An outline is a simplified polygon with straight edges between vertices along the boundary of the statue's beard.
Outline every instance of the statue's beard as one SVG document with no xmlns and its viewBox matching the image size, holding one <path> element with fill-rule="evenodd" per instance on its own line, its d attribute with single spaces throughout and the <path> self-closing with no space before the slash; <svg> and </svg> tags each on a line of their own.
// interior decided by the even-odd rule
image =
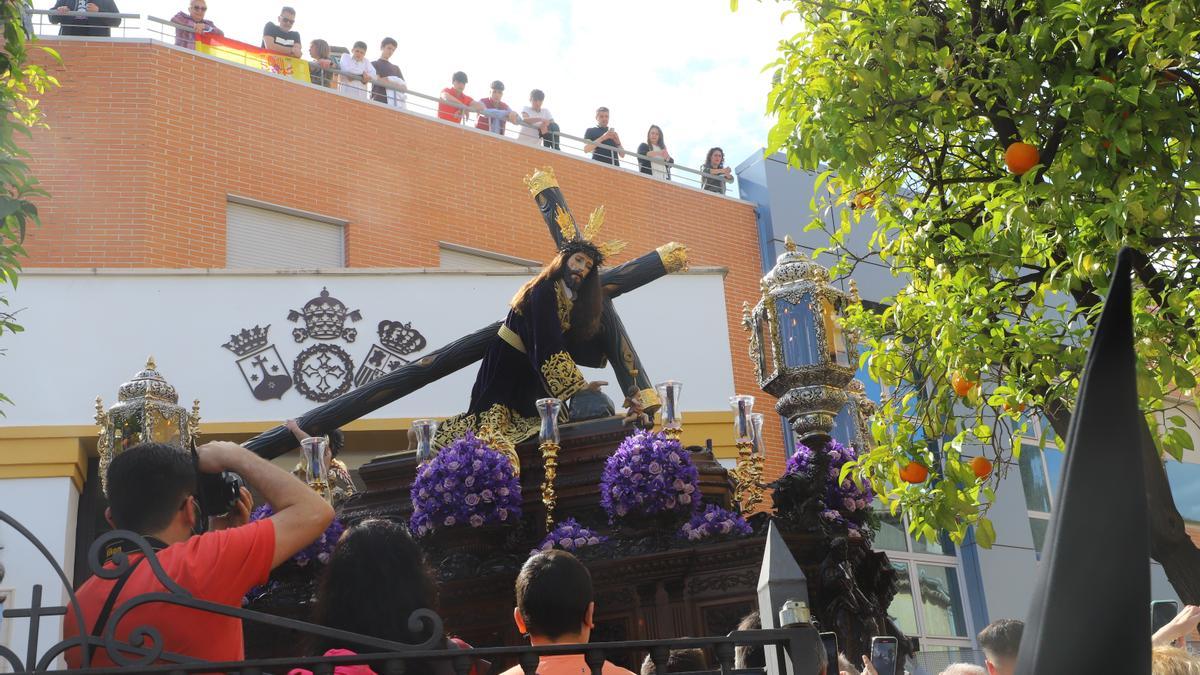
<svg viewBox="0 0 1200 675">
<path fill-rule="evenodd" d="M 584 277 L 582 273 L 573 271 L 569 269 L 564 270 L 563 278 L 564 282 L 568 288 L 574 292 L 578 292 L 581 288 L 584 282 Z"/>
</svg>

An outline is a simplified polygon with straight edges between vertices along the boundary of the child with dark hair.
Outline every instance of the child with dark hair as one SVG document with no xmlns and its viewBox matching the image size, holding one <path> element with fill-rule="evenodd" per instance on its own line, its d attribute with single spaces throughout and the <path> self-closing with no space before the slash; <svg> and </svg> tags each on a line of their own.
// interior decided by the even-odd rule
<svg viewBox="0 0 1200 675">
<path fill-rule="evenodd" d="M 703 650 L 698 648 L 670 650 L 664 673 L 693 673 L 710 670 Z M 640 675 L 659 675 L 655 665 L 648 654 L 640 667 Z"/>
<path fill-rule="evenodd" d="M 321 580 L 314 612 L 314 622 L 323 626 L 409 645 L 422 643 L 431 637 L 427 629 L 413 631 L 410 619 L 417 610 L 438 611 L 438 589 L 434 574 L 419 546 L 404 527 L 390 520 L 366 519 L 347 529 L 332 555 Z M 323 638 L 309 651 L 327 656 L 339 656 L 386 651 L 379 647 Z M 405 672 L 411 675 L 453 675 L 446 661 L 407 663 Z M 336 666 L 333 675 L 375 675 L 375 671 L 366 665 Z M 486 662 L 475 662 L 468 675 L 477 675 L 488 670 Z M 467 644 L 455 638 L 447 638 L 447 648 L 466 648 Z M 312 675 L 309 670 L 293 669 L 289 675 Z"/>
<path fill-rule="evenodd" d="M 367 44 L 362 41 L 355 41 L 350 52 L 341 56 L 339 63 L 339 92 L 363 100 L 369 100 L 370 93 L 368 85 L 378 77 L 374 65 L 366 59 Z"/>
<path fill-rule="evenodd" d="M 591 577 L 586 567 L 570 553 L 558 549 L 537 553 L 528 559 L 518 575 L 515 591 L 516 601 L 514 620 L 519 631 L 529 637 L 532 646 L 561 644 L 583 644 L 588 642 L 593 628 L 595 607 Z M 591 672 L 582 654 L 542 656 L 537 669 L 538 675 L 575 675 Z M 634 675 L 629 671 L 605 660 L 602 669 L 603 675 Z M 501 675 L 524 675 L 519 665 L 506 671 Z"/>
<path fill-rule="evenodd" d="M 978 634 L 977 638 L 980 648 L 984 651 L 987 670 L 990 675 L 1010 675 L 1014 672 L 1024 626 L 1022 621 L 1014 619 L 999 619 L 989 624 Z"/>
</svg>

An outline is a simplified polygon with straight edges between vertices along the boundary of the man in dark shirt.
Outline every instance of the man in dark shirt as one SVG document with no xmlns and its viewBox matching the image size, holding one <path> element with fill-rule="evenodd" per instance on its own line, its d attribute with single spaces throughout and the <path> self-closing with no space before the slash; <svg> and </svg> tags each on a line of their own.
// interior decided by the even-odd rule
<svg viewBox="0 0 1200 675">
<path fill-rule="evenodd" d="M 381 57 L 372 63 L 380 81 L 390 77 L 397 77 L 404 79 L 401 69 L 389 60 L 397 48 L 398 44 L 396 40 L 390 37 L 385 37 L 381 44 Z M 388 89 L 377 84 L 372 86 L 371 95 L 372 100 L 384 103 L 388 102 Z"/>
<path fill-rule="evenodd" d="M 51 23 L 60 24 L 60 36 L 111 37 L 111 28 L 119 25 L 121 20 L 117 17 L 101 17 L 73 14 L 78 12 L 95 13 L 108 13 L 117 14 L 119 10 L 114 0 L 57 0 L 49 17 Z"/>
<path fill-rule="evenodd" d="M 599 107 L 596 112 L 597 127 L 587 128 L 585 135 L 586 143 L 584 149 L 585 153 L 591 152 L 594 160 L 614 165 L 619 165 L 618 157 L 624 157 L 625 153 L 616 130 L 609 127 L 609 110 L 605 107 Z M 600 146 L 611 146 L 616 150 L 610 150 Z"/>
<path fill-rule="evenodd" d="M 300 57 L 302 53 L 301 40 L 300 34 L 292 29 L 295 23 L 296 11 L 292 7 L 284 6 L 278 18 L 279 24 L 269 22 L 264 26 L 263 33 L 262 47 L 272 52 L 291 57 Z"/>
</svg>

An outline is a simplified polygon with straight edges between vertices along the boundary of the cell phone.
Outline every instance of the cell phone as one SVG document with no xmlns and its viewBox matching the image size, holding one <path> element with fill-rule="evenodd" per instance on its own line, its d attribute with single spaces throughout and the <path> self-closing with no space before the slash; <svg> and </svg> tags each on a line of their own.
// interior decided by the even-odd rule
<svg viewBox="0 0 1200 675">
<path fill-rule="evenodd" d="M 827 655 L 827 664 L 826 672 L 837 672 L 838 656 L 839 651 L 836 633 L 832 632 L 821 632 L 820 636 Z"/>
<path fill-rule="evenodd" d="M 871 663 L 879 675 L 896 675 L 897 655 L 897 641 L 895 637 L 889 636 L 874 636 L 871 643 Z"/>
<path fill-rule="evenodd" d="M 1178 605 L 1175 601 L 1167 600 L 1151 601 L 1151 631 L 1156 632 L 1172 620 L 1178 613 Z"/>
</svg>

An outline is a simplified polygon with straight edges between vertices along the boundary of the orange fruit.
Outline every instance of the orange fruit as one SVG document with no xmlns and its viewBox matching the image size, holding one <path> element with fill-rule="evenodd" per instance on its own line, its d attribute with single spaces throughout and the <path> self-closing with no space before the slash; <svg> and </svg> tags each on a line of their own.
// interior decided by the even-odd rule
<svg viewBox="0 0 1200 675">
<path fill-rule="evenodd" d="M 1005 152 L 1005 164 L 1009 171 L 1016 175 L 1022 175 L 1039 163 L 1040 157 L 1038 149 L 1030 144 L 1018 141 L 1009 145 Z"/>
<path fill-rule="evenodd" d="M 975 383 L 967 379 L 960 373 L 955 373 L 952 378 L 952 386 L 956 394 L 961 397 L 966 397 L 975 385 Z"/>
<path fill-rule="evenodd" d="M 973 459 L 970 464 L 972 470 L 977 479 L 981 479 L 985 478 L 992 472 L 992 464 L 986 457 L 978 456 Z"/>
<path fill-rule="evenodd" d="M 900 472 L 901 479 L 908 483 L 915 484 L 923 482 L 928 478 L 929 472 L 925 466 L 916 462 L 910 462 L 904 466 Z"/>
<path fill-rule="evenodd" d="M 1014 404 L 1006 401 L 1003 405 L 1003 410 L 1006 412 L 1011 412 L 1015 410 L 1017 413 L 1021 413 L 1025 411 L 1026 407 L 1024 403 L 1019 402 Z"/>
<path fill-rule="evenodd" d="M 873 191 L 864 191 L 856 194 L 853 201 L 853 208 L 858 209 L 865 209 L 874 205 L 876 198 Z"/>
</svg>

